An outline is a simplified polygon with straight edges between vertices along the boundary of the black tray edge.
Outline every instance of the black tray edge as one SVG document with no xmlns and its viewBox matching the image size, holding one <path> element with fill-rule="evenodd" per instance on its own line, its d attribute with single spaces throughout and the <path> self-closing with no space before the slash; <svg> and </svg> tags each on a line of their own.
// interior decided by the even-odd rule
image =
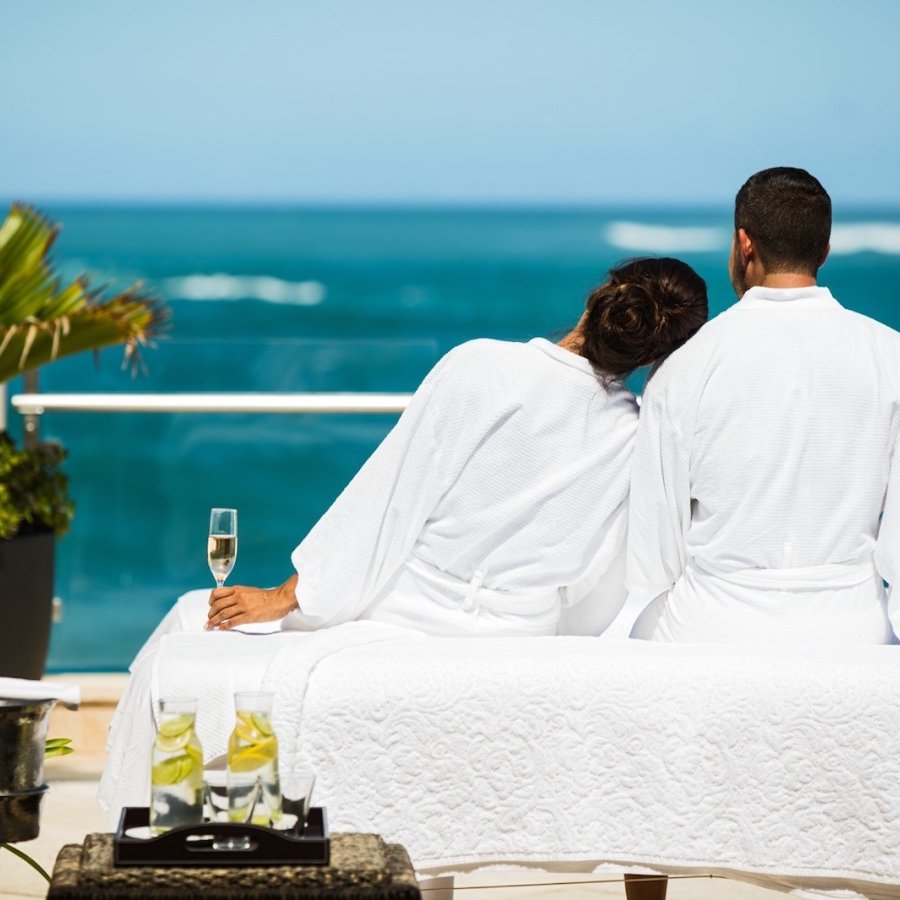
<svg viewBox="0 0 900 900">
<path fill-rule="evenodd" d="M 119 866 L 197 866 L 216 867 L 294 865 L 328 865 L 330 861 L 330 843 L 326 809 L 312 806 L 308 811 L 307 824 L 304 832 L 278 831 L 264 826 L 211 822 L 175 829 L 153 838 L 133 838 L 124 834 L 129 828 L 149 826 L 149 809 L 145 807 L 124 807 L 120 816 L 118 829 L 114 837 L 114 865 Z M 199 835 L 217 837 L 247 837 L 253 845 L 249 850 L 215 850 L 203 843 L 191 848 L 186 838 Z M 285 801 L 285 811 L 293 812 L 291 801 Z"/>
</svg>

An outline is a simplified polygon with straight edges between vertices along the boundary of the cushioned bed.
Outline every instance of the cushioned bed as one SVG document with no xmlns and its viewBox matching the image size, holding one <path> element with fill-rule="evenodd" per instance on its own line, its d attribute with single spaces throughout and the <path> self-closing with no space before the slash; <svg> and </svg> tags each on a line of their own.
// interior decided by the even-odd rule
<svg viewBox="0 0 900 900">
<path fill-rule="evenodd" d="M 99 795 L 114 825 L 121 805 L 147 804 L 153 702 L 163 696 L 200 698 L 198 728 L 207 759 L 225 752 L 235 690 L 261 687 L 274 692 L 284 790 L 290 794 L 310 770 L 317 774 L 316 802 L 326 806 L 334 830 L 371 831 L 405 845 L 418 869 L 434 871 L 504 862 L 640 866 L 662 872 L 701 871 L 735 875 L 779 887 L 852 888 L 869 897 L 899 895 L 900 866 L 900 647 L 783 650 L 660 644 L 586 637 L 508 638 L 433 638 L 372 622 L 355 622 L 310 634 L 181 633 L 160 636 L 137 661 L 111 730 L 109 760 Z"/>
</svg>

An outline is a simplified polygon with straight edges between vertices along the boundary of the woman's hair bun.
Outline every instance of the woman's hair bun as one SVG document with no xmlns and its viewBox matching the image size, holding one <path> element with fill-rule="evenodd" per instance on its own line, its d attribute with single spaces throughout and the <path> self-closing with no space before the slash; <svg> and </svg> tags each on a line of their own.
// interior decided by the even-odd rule
<svg viewBox="0 0 900 900">
<path fill-rule="evenodd" d="M 614 378 L 620 378 L 640 367 L 656 362 L 685 342 L 706 321 L 708 310 L 706 283 L 692 268 L 679 260 L 670 258 L 645 258 L 630 261 L 611 270 L 608 281 L 593 291 L 587 300 L 582 339 L 581 352 L 597 369 Z"/>
</svg>

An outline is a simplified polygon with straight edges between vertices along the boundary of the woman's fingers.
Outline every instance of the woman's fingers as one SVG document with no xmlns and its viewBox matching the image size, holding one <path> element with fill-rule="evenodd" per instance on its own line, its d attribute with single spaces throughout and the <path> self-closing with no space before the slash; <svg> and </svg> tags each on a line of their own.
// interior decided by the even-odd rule
<svg viewBox="0 0 900 900">
<path fill-rule="evenodd" d="M 225 612 L 214 617 L 208 620 L 206 630 L 212 630 L 221 629 L 238 616 L 241 613 L 235 612 L 229 615 L 229 612 Z"/>
<path fill-rule="evenodd" d="M 281 618 L 297 606 L 294 590 L 296 575 L 277 588 L 269 590 L 239 585 L 214 589 L 210 594 L 208 619 L 206 625 L 207 630 L 226 630 L 234 625 L 261 622 L 274 621 Z"/>
<path fill-rule="evenodd" d="M 242 611 L 235 596 L 231 596 L 214 599 L 211 599 L 206 629 L 211 629 L 220 625 L 223 620 L 232 618 L 237 615 Z"/>
<path fill-rule="evenodd" d="M 223 619 L 218 625 L 216 630 L 225 631 L 242 624 L 246 624 L 251 619 L 246 614 L 238 613 L 234 615 Z"/>
</svg>

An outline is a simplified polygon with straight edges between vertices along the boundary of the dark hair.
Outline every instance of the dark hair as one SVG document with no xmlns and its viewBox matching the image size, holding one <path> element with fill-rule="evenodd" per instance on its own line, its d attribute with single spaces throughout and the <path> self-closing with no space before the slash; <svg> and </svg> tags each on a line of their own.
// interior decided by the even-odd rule
<svg viewBox="0 0 900 900">
<path fill-rule="evenodd" d="M 818 180 L 803 169 L 786 167 L 764 169 L 750 177 L 737 193 L 735 204 L 735 232 L 742 227 L 754 242 L 762 265 L 770 272 L 792 272 L 815 276 L 825 256 L 830 238 L 832 213 L 830 197 Z"/>
<path fill-rule="evenodd" d="M 638 368 L 658 361 L 688 340 L 708 318 L 706 282 L 686 263 L 672 258 L 643 258 L 630 261 L 610 270 L 608 281 L 593 291 L 587 299 L 580 352 L 599 371 L 614 378 L 621 378 Z"/>
</svg>

